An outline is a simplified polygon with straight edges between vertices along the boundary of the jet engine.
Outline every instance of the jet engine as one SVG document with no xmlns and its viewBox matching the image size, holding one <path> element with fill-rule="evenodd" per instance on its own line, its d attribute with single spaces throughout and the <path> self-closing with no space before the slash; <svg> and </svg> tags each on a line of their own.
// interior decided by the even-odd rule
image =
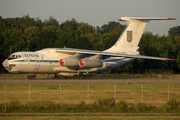
<svg viewBox="0 0 180 120">
<path fill-rule="evenodd" d="M 102 67 L 103 65 L 102 61 L 90 59 L 83 59 L 85 60 L 80 60 L 79 65 L 81 68 L 91 68 L 98 67 Z"/>
<path fill-rule="evenodd" d="M 79 59 L 75 58 L 63 58 L 62 60 L 61 58 L 59 62 L 61 66 L 66 67 L 74 67 L 78 66 L 79 62 Z"/>
</svg>

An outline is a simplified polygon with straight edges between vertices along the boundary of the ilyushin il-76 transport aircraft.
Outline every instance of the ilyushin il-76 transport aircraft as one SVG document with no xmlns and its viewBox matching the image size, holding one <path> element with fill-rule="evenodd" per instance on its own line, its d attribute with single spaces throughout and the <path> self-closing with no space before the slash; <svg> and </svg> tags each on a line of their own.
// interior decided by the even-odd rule
<svg viewBox="0 0 180 120">
<path fill-rule="evenodd" d="M 27 73 L 32 74 L 43 73 L 59 75 L 67 76 L 82 75 L 91 75 L 98 72 L 107 71 L 114 68 L 121 66 L 137 58 L 143 59 L 166 60 L 175 60 L 175 59 L 155 57 L 145 56 L 140 55 L 138 49 L 139 49 L 138 45 L 146 25 L 150 20 L 177 20 L 174 18 L 149 18 L 129 17 L 122 17 L 119 21 L 127 21 L 128 25 L 122 34 L 114 45 L 110 48 L 104 51 L 98 51 L 78 49 L 64 48 L 46 48 L 38 51 L 32 52 L 16 52 L 12 54 L 2 63 L 5 69 L 12 73 Z"/>
</svg>

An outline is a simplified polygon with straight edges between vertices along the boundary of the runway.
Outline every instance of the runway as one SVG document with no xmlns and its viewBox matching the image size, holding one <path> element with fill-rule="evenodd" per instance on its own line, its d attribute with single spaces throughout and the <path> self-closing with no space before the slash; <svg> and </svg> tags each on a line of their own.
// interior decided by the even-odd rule
<svg viewBox="0 0 180 120">
<path fill-rule="evenodd" d="M 179 115 L 179 113 L 0 113 L 0 115 Z"/>
<path fill-rule="evenodd" d="M 0 80 L 0 84 L 88 84 L 86 83 L 95 84 L 115 84 L 113 83 L 122 84 L 180 84 L 180 79 L 178 78 L 131 78 L 129 79 L 54 79 L 38 80 L 39 79 L 35 80 L 19 80 L 21 79 L 17 80 Z"/>
</svg>

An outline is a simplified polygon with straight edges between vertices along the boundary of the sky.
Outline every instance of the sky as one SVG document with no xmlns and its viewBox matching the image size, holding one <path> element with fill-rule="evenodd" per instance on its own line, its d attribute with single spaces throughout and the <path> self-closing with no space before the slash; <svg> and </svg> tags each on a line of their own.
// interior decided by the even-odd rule
<svg viewBox="0 0 180 120">
<path fill-rule="evenodd" d="M 43 22 L 46 18 L 48 20 L 51 16 L 57 20 L 60 24 L 65 21 L 74 18 L 79 22 L 84 22 L 95 27 L 97 26 L 101 27 L 102 25 L 107 24 L 111 21 L 117 21 L 122 17 L 143 17 L 172 18 L 176 18 L 177 20 L 168 21 L 170 20 L 157 21 L 151 21 L 146 25 L 145 31 L 149 31 L 153 33 L 153 34 L 157 34 L 161 36 L 164 35 L 168 35 L 168 30 L 173 27 L 180 26 L 180 0 L 0 0 L 0 15 L 4 18 L 10 18 L 21 17 L 24 15 L 28 15 L 33 18 L 39 17 Z M 126 25 L 126 22 L 121 22 L 119 23 Z"/>
</svg>

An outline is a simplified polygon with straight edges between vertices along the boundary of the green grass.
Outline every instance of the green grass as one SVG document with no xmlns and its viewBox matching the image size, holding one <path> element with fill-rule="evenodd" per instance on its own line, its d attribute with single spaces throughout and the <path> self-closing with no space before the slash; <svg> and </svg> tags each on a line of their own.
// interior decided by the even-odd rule
<svg viewBox="0 0 180 120">
<path fill-rule="evenodd" d="M 95 101 L 100 98 L 103 99 L 109 97 L 111 98 L 116 96 L 116 101 L 122 100 L 126 100 L 128 102 L 137 103 L 141 102 L 145 103 L 149 105 L 160 105 L 165 103 L 168 99 L 168 85 L 166 84 L 143 84 L 143 95 L 142 92 L 142 84 L 89 84 L 89 95 L 88 92 L 88 84 L 61 84 L 61 91 L 60 88 L 60 84 L 31 84 L 30 87 L 30 92 L 29 89 L 29 84 L 6 84 L 5 86 L 5 93 L 4 91 L 4 84 L 0 84 L 0 103 L 4 103 L 4 99 L 7 102 L 13 100 L 19 100 L 20 102 L 24 102 L 29 101 L 29 91 L 30 93 L 30 101 L 52 100 L 56 103 L 67 104 L 77 104 L 81 102 L 82 100 L 88 103 L 88 94 L 89 96 L 89 103 L 93 103 Z M 180 101 L 180 84 L 169 84 L 169 99 L 175 98 Z M 114 89 L 114 85 L 116 85 L 116 92 Z"/>
<path fill-rule="evenodd" d="M 93 103 L 89 104 L 86 104 L 85 101 L 82 101 L 78 104 L 66 104 L 54 103 L 54 101 L 46 100 L 36 101 L 32 101 L 24 103 L 21 103 L 21 102 L 17 100 L 13 100 L 5 103 L 0 104 L 0 111 L 3 112 L 21 112 L 26 113 L 43 112 L 48 113 L 48 112 L 52 113 L 63 112 L 103 112 L 123 113 L 126 112 L 135 113 L 139 113 L 143 112 L 148 113 L 152 113 L 161 112 L 159 113 L 166 112 L 178 112 L 179 114 L 180 108 L 180 101 L 176 100 L 175 98 L 168 101 L 162 106 L 158 106 L 148 105 L 144 103 L 136 103 L 138 104 L 128 102 L 124 100 L 119 100 L 121 101 L 116 102 L 114 98 L 105 98 L 103 99 L 99 98 L 98 100 Z"/>
<path fill-rule="evenodd" d="M 41 115 L 18 115 L 4 116 L 5 115 L 1 116 L 0 115 L 0 119 L 7 120 L 11 119 L 12 120 L 19 120 L 21 119 L 26 120 L 24 119 L 29 120 L 35 120 L 33 119 L 40 120 L 38 119 L 43 120 L 41 119 L 46 120 L 51 120 L 49 119 L 57 120 L 61 119 L 62 120 L 77 120 L 75 119 L 80 120 L 115 120 L 120 119 L 127 120 L 131 119 L 136 120 L 179 120 L 179 118 L 180 116 L 176 115 L 165 116 L 159 115 L 148 116 L 146 115 L 127 115 L 129 116 L 125 115 L 68 115 L 70 116 L 64 115 L 43 115 L 45 116 Z"/>
</svg>

